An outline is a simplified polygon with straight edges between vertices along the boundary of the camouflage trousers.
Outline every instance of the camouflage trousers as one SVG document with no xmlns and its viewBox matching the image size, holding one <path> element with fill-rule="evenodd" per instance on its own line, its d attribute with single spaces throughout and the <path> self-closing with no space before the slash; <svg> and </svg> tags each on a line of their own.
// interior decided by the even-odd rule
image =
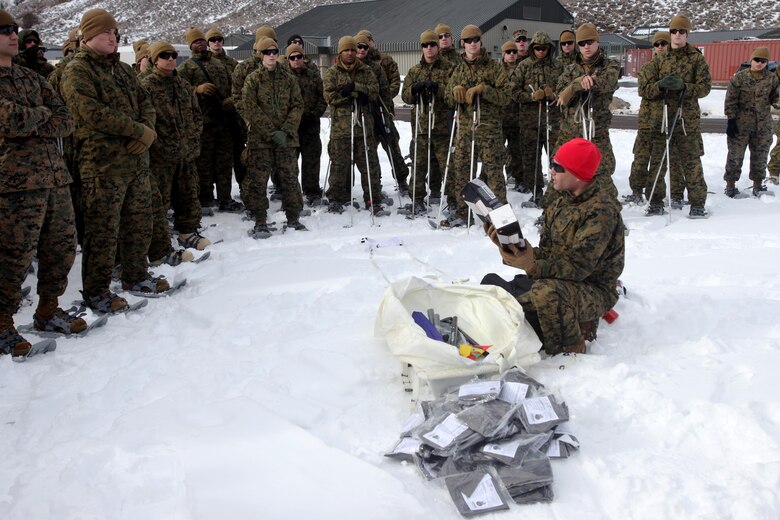
<svg viewBox="0 0 780 520">
<path fill-rule="evenodd" d="M 749 180 L 754 181 L 761 181 L 766 177 L 767 160 L 773 139 L 771 127 L 762 129 L 750 128 L 747 124 L 739 125 L 739 133 L 734 137 L 727 137 L 728 152 L 725 169 L 724 180 L 729 181 L 738 181 L 740 177 L 746 148 L 750 148 L 750 157 Z"/>
<path fill-rule="evenodd" d="M 306 196 L 321 196 L 322 192 L 320 184 L 320 160 L 322 153 L 322 144 L 320 134 L 320 118 L 310 117 L 304 117 L 298 129 L 298 134 L 300 146 L 298 152 L 301 158 L 301 185 L 303 192 Z"/>
<path fill-rule="evenodd" d="M 233 147 L 231 131 L 227 124 L 218 123 L 209 126 L 205 125 L 201 136 L 201 142 L 200 155 L 196 162 L 199 179 L 199 198 L 203 206 L 210 205 L 214 199 L 214 188 L 216 184 L 217 202 L 226 202 L 231 200 L 233 157 Z"/>
<path fill-rule="evenodd" d="M 394 121 L 391 121 L 391 134 L 388 138 L 375 135 L 377 142 L 381 145 L 388 157 L 391 163 L 395 177 L 395 181 L 401 185 L 408 184 L 410 172 L 400 148 L 400 137 L 396 127 Z M 380 181 L 381 179 L 381 171 L 380 173 Z"/>
<path fill-rule="evenodd" d="M 543 108 L 541 127 L 536 127 L 536 120 L 524 127 L 521 132 L 521 138 L 523 145 L 523 156 L 524 164 L 523 168 L 524 176 L 523 181 L 526 187 L 531 191 L 535 185 L 539 190 L 543 189 L 544 183 L 544 174 L 548 165 L 542 166 L 542 150 L 546 148 L 548 157 L 552 157 L 551 151 L 547 147 L 547 117 Z M 555 143 L 557 139 L 558 127 L 556 118 L 550 116 L 550 129 L 549 138 L 551 143 Z"/>
<path fill-rule="evenodd" d="M 121 257 L 123 281 L 134 283 L 148 278 L 148 268 L 147 257 L 153 229 L 152 202 L 149 171 L 144 170 L 136 174 L 94 177 L 83 181 L 83 200 L 85 227 L 82 261 L 82 281 L 85 297 L 98 295 L 109 288 L 116 259 Z"/>
<path fill-rule="evenodd" d="M 475 175 L 479 165 L 477 159 L 481 159 L 482 167 L 479 176 L 490 188 L 499 199 L 506 203 L 506 186 L 503 171 L 503 166 L 505 162 L 504 136 L 491 138 L 481 138 L 477 136 L 475 146 L 473 162 Z M 472 140 L 470 131 L 462 131 L 458 137 L 453 160 L 453 180 L 451 189 L 447 189 L 447 197 L 455 197 L 457 206 L 456 215 L 465 221 L 468 213 L 468 207 L 462 199 L 460 193 L 470 180 L 472 164 L 471 147 Z"/>
<path fill-rule="evenodd" d="M 69 186 L 73 205 L 78 245 L 83 244 L 84 226 L 83 212 L 81 200 L 82 198 L 81 191 L 81 181 L 76 158 L 75 145 L 75 139 L 73 135 L 63 138 L 63 148 L 64 152 L 63 157 L 67 168 L 73 180 Z"/>
<path fill-rule="evenodd" d="M 430 193 L 440 193 L 442 180 L 440 165 L 446 165 L 449 141 L 449 136 L 442 134 L 432 134 L 429 147 L 427 132 L 416 140 L 416 156 L 409 181 L 409 197 L 413 195 L 416 201 L 422 202 L 426 195 L 426 182 Z M 412 153 L 415 153 L 414 147 L 415 141 L 412 140 Z M 430 168 L 430 176 L 427 174 Z M 430 165 L 428 159 L 430 155 Z"/>
<path fill-rule="evenodd" d="M 615 158 L 608 134 L 597 136 L 592 140 L 597 146 L 602 155 L 601 160 L 594 176 L 594 182 L 598 182 L 602 184 L 604 189 L 609 193 L 617 200 L 618 196 L 618 191 L 612 179 L 616 166 Z M 547 187 L 543 196 L 541 204 L 542 208 L 548 208 L 561 195 L 554 189 L 552 181 Z M 559 147 L 566 143 L 561 141 L 563 136 L 559 134 L 559 137 L 555 148 L 553 152 L 553 156 Z"/>
<path fill-rule="evenodd" d="M 257 147 L 248 149 L 247 175 L 244 180 L 243 191 L 247 198 L 244 202 L 247 208 L 253 215 L 257 223 L 265 223 L 269 206 L 267 192 L 268 182 L 272 172 L 276 173 L 282 193 L 282 206 L 289 222 L 297 220 L 303 207 L 303 200 L 299 182 L 296 156 L 297 152 L 296 148 L 288 147 L 261 148 Z"/>
<path fill-rule="evenodd" d="M 194 161 L 169 162 L 152 157 L 151 166 L 150 186 L 152 197 L 153 219 L 153 231 L 148 256 L 150 260 L 157 260 L 173 251 L 167 217 L 167 209 L 172 208 L 174 212 L 174 228 L 181 233 L 191 233 L 196 231 L 200 223 L 201 213 L 201 207 L 198 198 L 198 177 Z"/>
<path fill-rule="evenodd" d="M 248 130 L 245 121 L 237 114 L 235 114 L 235 120 L 230 124 L 231 129 L 233 162 L 233 168 L 235 177 L 240 189 L 243 181 L 246 175 L 246 167 L 242 161 L 242 155 L 247 143 Z"/>
<path fill-rule="evenodd" d="M 520 127 L 514 126 L 502 125 L 502 132 L 506 140 L 506 176 L 507 180 L 512 179 L 517 183 L 524 182 L 523 159 L 523 155 L 521 131 Z"/>
<path fill-rule="evenodd" d="M 13 315 L 22 300 L 21 290 L 29 266 L 36 255 L 39 263 L 37 293 L 43 298 L 56 298 L 64 293 L 68 283 L 68 274 L 75 259 L 76 233 L 70 191 L 67 185 L 53 188 L 0 194 L 0 240 L 3 245 L 0 250 L 0 313 Z"/>
<path fill-rule="evenodd" d="M 682 200 L 684 196 L 684 189 L 688 189 L 688 195 L 691 206 L 701 208 L 705 206 L 707 195 L 707 187 L 704 177 L 701 157 L 703 153 L 703 145 L 701 133 L 697 130 L 688 129 L 686 136 L 682 130 L 676 128 L 669 144 L 669 158 L 671 170 L 671 196 L 673 200 Z M 656 190 L 666 191 L 666 183 L 663 175 L 659 175 Z"/>
<path fill-rule="evenodd" d="M 767 166 L 769 173 L 772 177 L 776 177 L 780 176 L 780 121 L 777 122 L 775 129 L 775 134 L 777 138 L 775 144 L 770 153 L 770 158 L 769 162 Z"/>
<path fill-rule="evenodd" d="M 347 203 L 352 199 L 352 192 L 350 138 L 344 138 L 329 140 L 328 151 L 331 161 L 331 165 L 327 195 L 330 202 Z M 356 129 L 353 150 L 355 166 L 360 173 L 364 201 L 370 201 L 372 191 L 378 200 L 381 189 L 380 178 L 380 168 L 376 150 L 377 146 L 372 137 L 368 139 L 368 169 L 366 163 L 366 154 L 362 134 Z M 368 181 L 370 172 L 371 183 L 370 188 Z"/>
<path fill-rule="evenodd" d="M 663 176 L 666 169 L 660 163 L 665 151 L 665 137 L 660 132 L 648 129 L 639 129 L 633 148 L 634 158 L 631 167 L 629 182 L 632 193 L 640 193 L 649 198 L 656 176 Z M 651 203 L 662 203 L 666 193 L 656 186 Z M 663 168 L 659 174 L 659 167 Z"/>
</svg>

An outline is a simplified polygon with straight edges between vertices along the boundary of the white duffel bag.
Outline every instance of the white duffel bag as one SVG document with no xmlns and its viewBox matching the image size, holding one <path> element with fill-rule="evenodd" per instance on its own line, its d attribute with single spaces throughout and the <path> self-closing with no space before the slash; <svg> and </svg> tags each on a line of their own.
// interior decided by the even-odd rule
<svg viewBox="0 0 780 520">
<path fill-rule="evenodd" d="M 500 373 L 512 367 L 526 368 L 538 362 L 541 343 L 532 328 L 525 319 L 522 307 L 505 289 L 493 285 L 450 284 L 437 280 L 410 277 L 391 284 L 381 300 L 375 325 L 375 335 L 386 339 L 390 351 L 402 361 L 404 383 L 413 393 L 413 399 L 428 399 L 439 395 L 449 387 L 461 384 L 477 376 Z M 482 345 L 491 345 L 488 356 L 476 362 L 460 355 L 457 348 L 446 343 L 428 338 L 425 332 L 412 318 L 412 311 L 425 312 L 431 308 L 441 317 L 458 316 L 458 327 Z"/>
</svg>

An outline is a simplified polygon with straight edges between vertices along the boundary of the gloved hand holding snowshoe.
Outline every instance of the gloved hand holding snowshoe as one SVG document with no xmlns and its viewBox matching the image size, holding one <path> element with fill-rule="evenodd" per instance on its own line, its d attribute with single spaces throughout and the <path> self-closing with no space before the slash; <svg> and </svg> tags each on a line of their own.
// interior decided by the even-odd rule
<svg viewBox="0 0 780 520">
<path fill-rule="evenodd" d="M 685 84 L 683 79 L 679 75 L 675 74 L 670 74 L 660 79 L 656 84 L 659 89 L 670 91 L 679 91 L 685 89 Z"/>
<path fill-rule="evenodd" d="M 737 123 L 736 119 L 731 118 L 727 120 L 727 128 L 726 133 L 728 138 L 733 138 L 737 137 L 739 132 Z"/>
</svg>

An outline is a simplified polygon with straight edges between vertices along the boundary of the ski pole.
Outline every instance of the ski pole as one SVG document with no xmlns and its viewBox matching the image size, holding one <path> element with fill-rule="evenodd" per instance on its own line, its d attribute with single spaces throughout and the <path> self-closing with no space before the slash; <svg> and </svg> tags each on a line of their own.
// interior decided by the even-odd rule
<svg viewBox="0 0 780 520">
<path fill-rule="evenodd" d="M 474 99 L 472 110 L 473 115 L 472 119 L 471 138 L 471 150 L 470 173 L 470 181 L 474 180 L 476 174 L 475 161 L 475 150 L 476 130 L 478 122 L 477 118 L 477 114 L 479 110 L 480 97 L 478 94 Z M 467 219 L 466 223 L 467 229 L 467 235 L 470 234 L 471 210 L 470 205 L 467 214 Z"/>
<path fill-rule="evenodd" d="M 453 119 L 451 129 L 446 162 L 443 180 L 441 188 L 441 195 L 442 199 L 446 200 L 446 186 L 449 164 L 453 146 L 453 142 L 457 124 L 459 119 L 460 105 L 457 105 L 456 109 L 453 115 Z M 438 229 L 444 205 L 443 200 L 440 204 L 436 222 L 436 226 Z"/>
<path fill-rule="evenodd" d="M 414 153 L 412 173 L 412 209 L 411 218 L 414 218 L 414 206 L 416 195 L 416 186 L 417 164 L 417 155 L 418 147 L 419 129 L 420 113 L 421 107 L 420 96 L 418 93 L 415 103 L 415 119 L 414 142 Z"/>
<path fill-rule="evenodd" d="M 536 147 L 536 152 L 534 168 L 534 186 L 531 201 L 536 202 L 537 195 L 538 175 L 538 170 L 540 161 L 541 137 L 541 123 L 542 103 L 541 99 L 538 103 L 537 134 Z M 527 87 L 533 92 L 536 90 L 530 85 Z"/>
<path fill-rule="evenodd" d="M 371 219 L 371 226 L 374 227 L 374 216 L 375 202 L 373 195 L 371 179 L 371 173 L 369 163 L 369 156 L 367 142 L 367 135 L 365 124 L 364 110 L 362 106 L 360 110 L 363 138 L 366 166 L 366 173 L 369 190 L 369 195 L 371 207 L 369 208 Z"/>
<path fill-rule="evenodd" d="M 352 120 L 351 129 L 350 152 L 351 170 L 350 193 L 350 228 L 354 223 L 354 214 L 355 210 L 354 203 L 354 192 L 355 174 L 354 145 L 355 138 L 354 134 L 357 116 L 356 113 L 356 109 L 357 101 L 353 98 L 352 107 L 351 122 Z"/>
<path fill-rule="evenodd" d="M 431 134 L 434 121 L 434 114 L 433 116 L 435 98 L 431 97 L 430 101 L 428 104 L 428 124 L 427 147 L 427 165 L 426 180 L 428 195 L 426 198 L 425 211 L 427 215 L 430 200 L 430 193 L 431 189 L 430 185 L 431 171 Z M 414 202 L 411 210 L 414 212 Z"/>
</svg>

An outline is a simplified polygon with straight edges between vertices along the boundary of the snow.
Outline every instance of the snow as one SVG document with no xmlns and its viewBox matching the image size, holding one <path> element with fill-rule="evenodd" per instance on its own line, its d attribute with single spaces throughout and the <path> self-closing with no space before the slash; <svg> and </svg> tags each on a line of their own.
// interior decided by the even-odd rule
<svg viewBox="0 0 780 520">
<path fill-rule="evenodd" d="M 115 317 L 84 339 L 59 339 L 57 352 L 20 364 L 0 357 L 0 517 L 7 520 L 37 518 L 77 519 L 345 518 L 459 518 L 444 487 L 424 481 L 415 468 L 382 457 L 397 438 L 411 405 L 399 382 L 400 364 L 372 334 L 376 309 L 389 280 L 420 274 L 477 282 L 488 272 L 513 275 L 480 230 L 433 231 L 424 219 L 409 221 L 395 213 L 371 226 L 367 212 L 361 211 L 349 229 L 350 215 L 316 214 L 303 220 L 310 230 L 254 241 L 245 232 L 252 225 L 231 214 L 205 218 L 205 234 L 214 241 L 211 258 L 203 263 L 155 269 L 171 279 L 188 278 L 188 285 L 170 298 L 153 299 L 145 309 Z M 708 220 L 689 220 L 676 210 L 670 225 L 665 217 L 644 218 L 639 207 L 623 210 L 629 232 L 623 278 L 629 292 L 615 307 L 620 316 L 611 326 L 603 322 L 586 356 L 547 358 L 528 372 L 567 401 L 582 449 L 569 460 L 553 461 L 555 501 L 548 505 L 517 506 L 496 518 L 683 518 L 767 519 L 780 517 L 780 409 L 776 371 L 780 365 L 778 200 L 774 198 L 731 200 L 722 195 L 725 135 L 704 134 L 704 168 L 710 191 Z M 618 163 L 615 180 L 621 193 L 627 193 L 634 131 L 611 131 Z M 523 196 L 512 191 L 510 198 L 531 243 L 538 243 L 537 210 L 519 209 Z M 402 237 L 406 245 L 379 249 L 371 261 L 363 236 L 379 240 Z M 64 304 L 78 297 L 80 256 L 74 265 Z M 31 322 L 33 308 L 25 307 L 15 316 L 18 324 Z M 400 124 L 404 148 L 409 138 L 409 125 Z M 392 194 L 389 172 L 383 187 Z"/>
<path fill-rule="evenodd" d="M 725 118 L 724 106 L 726 90 L 721 88 L 714 88 L 706 98 L 699 99 L 699 105 L 703 117 Z M 620 110 L 621 114 L 638 114 L 641 100 L 636 83 L 636 79 L 627 77 L 615 95 L 617 97 L 630 104 L 629 108 Z"/>
</svg>

